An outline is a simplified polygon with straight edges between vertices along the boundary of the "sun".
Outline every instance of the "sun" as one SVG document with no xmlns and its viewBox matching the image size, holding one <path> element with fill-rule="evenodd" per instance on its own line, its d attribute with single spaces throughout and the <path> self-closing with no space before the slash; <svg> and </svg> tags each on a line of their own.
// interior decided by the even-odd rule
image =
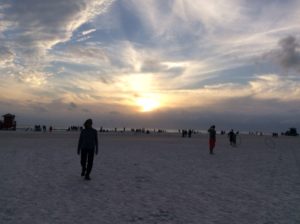
<svg viewBox="0 0 300 224">
<path fill-rule="evenodd" d="M 141 112 L 150 112 L 158 108 L 160 105 L 159 101 L 155 99 L 151 98 L 146 98 L 146 97 L 144 98 L 138 98 L 136 102 L 139 107 L 141 108 Z"/>
</svg>

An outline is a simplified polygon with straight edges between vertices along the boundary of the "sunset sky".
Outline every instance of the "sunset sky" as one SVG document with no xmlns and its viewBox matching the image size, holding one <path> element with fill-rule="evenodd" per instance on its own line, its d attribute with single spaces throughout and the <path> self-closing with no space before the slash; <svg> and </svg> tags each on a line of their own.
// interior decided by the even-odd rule
<svg viewBox="0 0 300 224">
<path fill-rule="evenodd" d="M 96 127 L 198 128 L 205 129 L 211 124 L 215 124 L 219 130 L 231 128 L 243 130 L 284 130 L 294 126 L 300 128 L 300 0 L 292 0 L 119 0 L 1 0 L 0 5 L 0 114 L 13 113 L 19 125 L 47 124 L 56 126 L 81 125 L 86 118 L 93 118 Z"/>
</svg>

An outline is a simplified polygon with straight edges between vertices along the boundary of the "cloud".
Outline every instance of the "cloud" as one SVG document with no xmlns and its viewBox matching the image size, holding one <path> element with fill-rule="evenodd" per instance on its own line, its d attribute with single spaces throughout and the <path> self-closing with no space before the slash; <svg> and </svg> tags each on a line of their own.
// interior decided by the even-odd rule
<svg viewBox="0 0 300 224">
<path fill-rule="evenodd" d="M 6 39 L 8 44 L 14 47 L 14 52 L 17 52 L 17 56 L 19 63 L 30 64 L 30 65 L 36 61 L 42 62 L 48 59 L 46 56 L 53 47 L 59 43 L 63 43 L 71 39 L 74 31 L 84 24 L 90 21 L 98 15 L 105 12 L 107 8 L 113 1 L 111 0 L 66 0 L 62 1 L 58 0 L 45 1 L 27 0 L 21 1 L 11 1 L 7 3 L 5 8 L 2 13 L 2 20 L 4 24 L 11 24 L 3 30 L 3 34 Z"/>
<path fill-rule="evenodd" d="M 291 78 L 287 78 L 279 75 L 271 74 L 265 74 L 267 75 L 262 75 L 258 76 L 255 80 L 249 82 L 251 88 L 251 92 L 252 92 L 254 97 L 260 99 L 276 99 L 282 101 L 298 101 L 300 98 L 300 85 L 299 80 Z"/>
<path fill-rule="evenodd" d="M 52 58 L 60 62 L 64 62 L 75 63 L 87 66 L 90 65 L 98 65 L 100 66 L 104 64 L 108 64 L 110 63 L 108 55 L 105 49 L 101 46 L 95 46 L 81 45 L 77 44 L 79 45 L 72 45 L 67 47 L 62 50 L 64 51 L 60 51 Z"/>
<path fill-rule="evenodd" d="M 288 78 L 275 74 L 265 74 L 263 75 L 258 75 L 251 80 L 250 80 L 245 84 L 224 83 L 204 86 L 204 88 L 197 90 L 202 94 L 209 98 L 214 99 L 221 101 L 227 98 L 235 99 L 245 97 L 250 97 L 254 99 L 263 100 L 275 100 L 284 102 L 293 101 L 298 101 L 300 98 L 300 84 L 298 80 L 292 77 Z"/>
<path fill-rule="evenodd" d="M 173 108 L 190 108 L 197 108 L 200 110 L 214 111 L 217 107 L 217 110 L 246 112 L 249 113 L 245 110 L 241 108 L 246 108 L 244 104 L 248 103 L 240 99 L 251 99 L 252 102 L 269 101 L 271 106 L 272 103 L 274 108 L 276 108 L 278 104 L 283 103 L 296 102 L 300 103 L 300 85 L 298 79 L 291 77 L 282 77 L 281 75 L 271 74 L 265 74 L 263 75 L 258 75 L 245 83 L 233 83 L 229 82 L 225 83 L 218 83 L 205 85 L 196 89 L 174 90 L 163 92 L 161 94 L 168 94 L 168 102 L 166 106 L 167 110 Z M 236 107 L 235 108 L 228 106 L 223 102 L 229 102 L 227 101 L 235 102 Z M 254 110 L 260 111 L 264 111 L 263 107 L 255 107 Z M 252 111 L 253 111 L 249 106 L 248 111 Z M 172 105 L 169 109 L 168 106 Z M 240 105 L 240 108 L 237 106 Z"/>
<path fill-rule="evenodd" d="M 47 79 L 52 75 L 49 73 L 41 72 L 33 70 L 23 70 L 25 71 L 21 71 L 15 74 L 16 79 L 20 82 L 30 86 L 33 87 L 40 87 L 46 84 L 47 83 Z"/>
<path fill-rule="evenodd" d="M 37 113 L 44 113 L 48 112 L 48 109 L 47 108 L 40 105 L 34 104 L 28 106 L 32 108 L 31 109 Z"/>
<path fill-rule="evenodd" d="M 141 1 L 137 2 L 132 0 L 126 2 L 133 9 L 143 25 L 151 29 L 154 37 L 158 37 L 172 42 L 179 37 L 192 38 L 192 36 L 199 37 L 206 32 L 212 32 L 218 27 L 230 27 L 235 24 L 235 20 L 241 20 L 243 14 L 240 0 L 234 0 L 229 2 L 225 0 L 215 0 L 209 1 L 201 0 L 197 1 L 189 0 L 159 1 L 152 0 L 148 1 Z"/>
<path fill-rule="evenodd" d="M 65 43 L 71 40 L 74 32 L 84 24 L 89 23 L 100 14 L 105 12 L 113 0 L 67 0 L 61 1 L 57 0 L 47 1 L 26 0 L 22 1 L 5 1 L 0 3 L 0 39 L 1 43 L 0 52 L 0 66 L 1 72 L 0 81 L 10 83 L 10 86 L 16 86 L 12 79 L 4 80 L 11 77 L 20 84 L 24 85 L 22 88 L 19 84 L 18 89 L 22 89 L 29 94 L 31 90 L 26 88 L 34 87 L 34 89 L 44 87 L 48 84 L 49 78 L 55 75 L 54 62 L 63 58 L 57 55 L 57 49 L 54 49 L 56 45 Z M 99 49 L 95 49 L 87 48 L 83 50 L 79 47 L 76 51 L 75 47 L 69 51 L 71 53 L 65 52 L 65 58 L 72 58 L 70 55 L 77 56 L 77 63 L 86 63 L 94 61 L 94 65 L 100 61 L 106 62 L 105 54 L 101 53 Z M 51 83 L 51 89 L 56 96 L 53 83 Z M 84 60 L 79 61 L 80 57 Z M 93 32 L 90 29 L 89 33 Z M 9 90 L 4 91 L 9 93 Z M 19 96 L 19 93 L 14 96 Z M 24 97 L 29 95 L 24 94 Z M 74 61 L 76 60 L 73 56 Z"/>
<path fill-rule="evenodd" d="M 28 100 L 27 109 L 25 110 L 33 110 L 38 112 L 42 112 L 50 114 L 52 113 L 57 114 L 62 114 L 67 113 L 67 114 L 79 112 L 76 110 L 81 107 L 76 103 L 72 102 L 69 102 L 62 98 L 55 98 L 47 102 L 40 102 L 37 100 L 36 99 Z M 57 108 L 61 108 L 60 109 L 57 113 Z"/>
<path fill-rule="evenodd" d="M 81 110 L 83 111 L 82 112 L 86 113 L 90 113 L 90 110 L 89 110 L 85 108 Z"/>
<path fill-rule="evenodd" d="M 133 73 L 137 72 L 144 73 L 156 73 L 159 80 L 164 78 L 164 83 L 170 84 L 174 89 L 183 88 L 195 88 L 196 83 L 217 76 L 222 80 L 221 74 L 226 71 L 247 66 L 255 66 L 255 62 L 259 60 L 262 54 L 275 48 L 278 38 L 281 34 L 298 32 L 299 26 L 297 20 L 297 6 L 291 2 L 287 4 L 277 3 L 265 4 L 263 10 L 260 2 L 248 2 L 240 0 L 228 1 L 190 1 L 175 0 L 171 1 L 137 1 L 128 0 L 115 4 L 111 9 L 115 15 L 124 11 L 128 11 L 122 20 L 112 20 L 119 25 L 112 25 L 109 33 L 120 33 L 129 31 L 122 24 L 131 21 L 127 13 L 131 13 L 139 22 L 131 23 L 133 35 L 113 35 L 115 48 L 108 43 L 111 52 L 118 52 L 110 54 L 111 61 L 116 70 L 121 69 L 114 74 L 126 72 Z M 188 66 L 175 69 L 166 70 L 164 62 L 172 62 L 177 63 L 190 62 Z M 277 13 L 290 15 L 284 18 L 285 22 L 281 24 L 280 20 L 270 20 L 270 18 L 277 18 Z"/>
<path fill-rule="evenodd" d="M 0 66 L 2 67 L 6 67 L 12 64 L 14 59 L 15 55 L 8 47 L 2 46 L 0 48 Z"/>
<path fill-rule="evenodd" d="M 184 1 L 180 0 L 176 0 L 172 10 L 173 10 L 174 15 L 180 18 L 185 22 L 191 23 L 197 21 L 202 23 L 207 30 L 213 30 L 217 27 L 225 27 L 223 26 L 229 27 L 234 24 L 235 24 L 236 20 L 241 20 L 243 16 L 242 15 L 242 1 L 234 0 L 229 2 L 225 0 L 213 0 L 208 2 L 204 0 L 202 2 L 201 0 L 196 2 L 191 0 Z"/>
<path fill-rule="evenodd" d="M 79 42 L 83 42 L 89 40 L 91 38 L 93 37 L 91 35 L 89 35 L 97 30 L 93 28 L 94 29 L 85 30 L 80 33 L 82 34 L 79 34 L 76 41 Z"/>
<path fill-rule="evenodd" d="M 278 55 L 278 59 L 281 65 L 282 66 L 287 69 L 296 69 L 296 70 L 300 71 L 300 46 L 295 37 L 291 36 L 284 38 L 279 41 L 279 45 L 281 48 Z"/>
<path fill-rule="evenodd" d="M 96 29 L 90 29 L 88 30 L 82 31 L 81 35 L 82 33 L 82 37 L 83 36 L 90 34 L 96 31 Z"/>
<path fill-rule="evenodd" d="M 277 46 L 274 46 L 272 50 L 267 51 L 267 53 L 262 54 L 262 61 L 270 61 L 274 64 L 278 65 L 280 67 L 279 68 L 283 69 L 285 74 L 289 72 L 290 70 L 294 74 L 296 74 L 300 72 L 300 46 L 299 41 L 296 36 L 291 35 L 283 37 L 279 39 L 279 42 L 277 39 Z"/>
<path fill-rule="evenodd" d="M 3 32 L 8 29 L 8 27 L 12 25 L 10 22 L 4 19 L 5 13 L 5 11 L 11 6 L 7 3 L 1 2 L 0 5 L 0 38 L 3 38 Z"/>
<path fill-rule="evenodd" d="M 87 35 L 86 36 L 82 36 L 77 39 L 77 42 L 83 42 L 88 40 L 92 37 Z"/>
<path fill-rule="evenodd" d="M 141 71 L 143 72 L 147 72 L 145 73 L 149 72 L 154 73 L 163 71 L 167 69 L 167 66 L 164 66 L 160 61 L 156 60 L 152 59 L 154 60 L 145 60 L 143 63 L 142 61 Z"/>
<path fill-rule="evenodd" d="M 72 101 L 69 105 L 68 109 L 71 110 L 75 110 L 77 108 L 77 104 L 76 104 L 73 102 Z"/>
<path fill-rule="evenodd" d="M 298 76 L 281 77 L 282 70 L 260 58 L 263 53 L 270 52 L 271 58 L 284 69 L 299 71 L 299 11 L 300 5 L 299 1 L 288 1 L 198 0 L 149 0 L 145 1 L 125 0 L 121 1 L 99 0 L 60 0 L 45 1 L 29 0 L 17 1 L 3 0 L 0 4 L 0 81 L 1 99 L 11 102 L 17 101 L 24 109 L 27 99 L 48 110 L 44 114 L 71 114 L 75 117 L 83 115 L 114 111 L 123 113 L 113 116 L 129 120 L 125 117 L 130 113 L 133 124 L 137 109 L 136 98 L 156 98 L 162 106 L 157 112 L 174 113 L 174 124 L 179 119 L 183 110 L 195 118 L 200 111 L 206 111 L 200 115 L 212 114 L 216 111 L 231 113 L 239 114 L 269 110 L 275 113 L 277 105 L 294 108 L 291 102 L 297 105 L 300 89 Z M 263 69 L 255 69 L 257 60 Z M 55 108 L 63 108 L 61 112 L 56 112 Z M 142 115 L 136 123 L 143 121 Z M 284 107 L 277 110 L 283 112 Z M 167 119 L 169 115 L 161 116 Z"/>
</svg>

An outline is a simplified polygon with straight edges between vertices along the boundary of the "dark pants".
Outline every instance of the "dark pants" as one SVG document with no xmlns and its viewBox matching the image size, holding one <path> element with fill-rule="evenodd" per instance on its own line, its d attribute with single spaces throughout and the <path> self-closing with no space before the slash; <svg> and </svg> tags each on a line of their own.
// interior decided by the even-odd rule
<svg viewBox="0 0 300 224">
<path fill-rule="evenodd" d="M 94 150 L 92 149 L 82 149 L 81 152 L 81 163 L 82 169 L 85 173 L 86 170 L 86 176 L 90 176 L 89 175 L 92 169 L 94 156 Z"/>
<path fill-rule="evenodd" d="M 209 149 L 211 154 L 213 154 L 213 150 L 215 146 L 216 140 L 215 139 L 211 139 L 210 137 L 209 142 Z"/>
</svg>

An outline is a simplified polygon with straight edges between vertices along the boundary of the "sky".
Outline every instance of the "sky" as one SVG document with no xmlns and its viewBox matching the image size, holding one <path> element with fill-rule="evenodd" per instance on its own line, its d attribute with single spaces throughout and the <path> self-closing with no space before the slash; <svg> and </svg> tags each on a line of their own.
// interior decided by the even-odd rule
<svg viewBox="0 0 300 224">
<path fill-rule="evenodd" d="M 57 126 L 80 125 L 88 118 L 93 118 L 95 127 L 138 127 L 172 129 L 192 128 L 197 129 L 206 129 L 214 123 L 219 130 L 232 128 L 240 130 L 284 131 L 291 127 L 300 127 L 300 0 L 294 0 L 163 0 L 43 0 L 1 0 L 0 5 L 0 114 L 15 113 L 18 125 L 44 124 Z"/>
</svg>

